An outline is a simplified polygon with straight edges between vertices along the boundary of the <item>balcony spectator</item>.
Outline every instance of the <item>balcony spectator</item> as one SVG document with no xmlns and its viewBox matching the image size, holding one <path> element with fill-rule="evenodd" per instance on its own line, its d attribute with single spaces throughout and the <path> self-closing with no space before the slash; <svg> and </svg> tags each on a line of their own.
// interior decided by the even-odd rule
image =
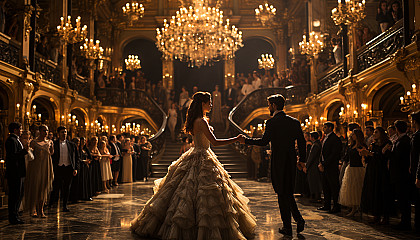
<svg viewBox="0 0 420 240">
<path fill-rule="evenodd" d="M 104 80 L 104 73 L 102 70 L 99 74 L 97 81 L 98 86 L 101 90 L 102 89 L 106 87 L 106 84 Z"/>
<path fill-rule="evenodd" d="M 262 83 L 261 78 L 258 72 L 254 71 L 252 74 L 252 85 L 254 90 L 258 89 L 262 87 Z"/>
<path fill-rule="evenodd" d="M 6 14 L 5 5 L 7 1 L 8 0 L 0 0 L 0 32 L 5 33 L 6 18 Z"/>
<path fill-rule="evenodd" d="M 12 39 L 17 40 L 19 28 L 18 19 L 18 14 L 14 14 L 12 18 L 11 17 L 11 22 L 7 31 L 7 35 L 9 35 Z"/>
<path fill-rule="evenodd" d="M 143 91 L 146 90 L 146 79 L 144 77 L 144 73 L 141 71 L 137 71 L 136 76 L 136 89 L 143 90 Z"/>
<path fill-rule="evenodd" d="M 241 91 L 244 96 L 246 96 L 254 90 L 253 84 L 252 86 L 249 82 L 249 78 L 248 77 L 245 81 L 245 83 L 242 87 Z"/>
<path fill-rule="evenodd" d="M 391 25 L 390 26 L 394 25 L 396 22 L 403 18 L 403 12 L 401 8 L 400 2 L 397 0 L 393 2 L 392 1 L 390 12 L 391 21 Z"/>
<path fill-rule="evenodd" d="M 119 88 L 124 89 L 126 89 L 126 74 L 125 72 L 121 74 L 119 78 Z"/>
<path fill-rule="evenodd" d="M 273 76 L 272 87 L 276 88 L 280 87 L 280 80 L 277 73 L 274 73 Z"/>
<path fill-rule="evenodd" d="M 340 64 L 343 60 L 342 51 L 341 42 L 336 38 L 332 38 L 333 51 L 335 62 L 336 64 Z"/>
<path fill-rule="evenodd" d="M 50 59 L 48 38 L 45 36 L 43 36 L 42 35 L 40 44 L 37 45 L 36 50 L 39 53 L 46 59 Z"/>
<path fill-rule="evenodd" d="M 136 80 L 135 76 L 132 76 L 130 81 L 128 85 L 128 89 L 130 90 L 134 90 L 136 89 L 135 84 Z"/>
<path fill-rule="evenodd" d="M 381 32 L 384 32 L 391 26 L 392 16 L 390 16 L 390 14 L 388 10 L 388 5 L 387 1 L 383 0 L 381 0 L 379 4 L 376 17 L 376 21 L 378 22 Z"/>
</svg>

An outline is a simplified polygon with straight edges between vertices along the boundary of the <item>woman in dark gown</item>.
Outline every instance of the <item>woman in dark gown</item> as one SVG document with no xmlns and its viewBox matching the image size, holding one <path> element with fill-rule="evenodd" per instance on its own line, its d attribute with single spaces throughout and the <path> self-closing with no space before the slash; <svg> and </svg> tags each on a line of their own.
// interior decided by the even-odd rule
<svg viewBox="0 0 420 240">
<path fill-rule="evenodd" d="M 89 163 L 88 153 L 86 150 L 86 140 L 84 137 L 80 138 L 80 143 L 78 146 L 80 161 L 80 171 L 78 174 L 80 179 L 79 190 L 79 195 L 81 200 L 93 200 L 91 199 L 93 195 L 91 192 L 91 188 L 89 172 L 89 168 L 88 161 Z"/>
<path fill-rule="evenodd" d="M 94 194 L 95 195 L 101 194 L 100 193 L 102 189 L 102 181 L 100 169 L 100 163 L 99 161 L 100 157 L 100 153 L 97 147 L 98 143 L 98 138 L 96 137 L 92 137 L 89 142 L 88 146 L 88 150 L 91 156 L 92 161 L 91 162 L 89 166 L 90 167 L 90 171 L 92 186 L 92 190 Z"/>
<path fill-rule="evenodd" d="M 309 184 L 308 181 L 307 177 L 307 173 L 304 172 L 304 166 L 303 164 L 298 166 L 296 169 L 295 191 L 295 193 L 299 193 L 303 196 L 310 196 Z M 310 139 L 310 133 L 305 131 L 304 135 L 306 142 L 306 152 L 307 154 L 306 159 L 308 158 L 310 151 L 312 147 L 312 143 Z"/>
<path fill-rule="evenodd" d="M 389 151 L 384 151 L 384 147 L 388 144 L 392 144 L 385 131 L 382 127 L 377 127 L 374 131 L 374 141 L 369 148 L 360 150 L 360 154 L 365 157 L 366 171 L 362 193 L 361 205 L 362 211 L 373 214 L 374 218 L 373 223 L 389 224 L 389 215 L 392 205 L 390 187 L 390 179 L 388 167 L 388 155 Z"/>
</svg>

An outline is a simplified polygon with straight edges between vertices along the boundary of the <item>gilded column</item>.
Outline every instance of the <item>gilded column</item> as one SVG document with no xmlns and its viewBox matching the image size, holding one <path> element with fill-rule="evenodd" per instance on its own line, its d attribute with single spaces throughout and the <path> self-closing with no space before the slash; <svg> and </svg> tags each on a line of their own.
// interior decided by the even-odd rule
<svg viewBox="0 0 420 240">
<path fill-rule="evenodd" d="M 174 73 L 173 60 L 169 59 L 171 60 L 162 60 L 162 73 L 164 89 L 165 87 L 167 90 L 171 90 L 174 89 L 174 84 L 173 77 Z"/>
<path fill-rule="evenodd" d="M 235 58 L 227 60 L 224 63 L 224 89 L 226 89 L 230 86 L 234 86 L 233 85 L 235 81 L 234 76 L 235 78 Z"/>
</svg>

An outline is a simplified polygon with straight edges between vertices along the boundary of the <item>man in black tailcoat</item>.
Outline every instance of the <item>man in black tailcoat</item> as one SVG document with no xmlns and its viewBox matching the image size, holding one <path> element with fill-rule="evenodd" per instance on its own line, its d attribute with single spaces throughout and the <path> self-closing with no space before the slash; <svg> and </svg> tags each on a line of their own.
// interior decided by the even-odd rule
<svg viewBox="0 0 420 240">
<path fill-rule="evenodd" d="M 285 99 L 280 93 L 267 98 L 268 102 L 268 107 L 272 118 L 267 121 L 265 131 L 262 138 L 240 138 L 241 142 L 251 145 L 266 146 L 271 142 L 272 157 L 271 158 L 271 178 L 273 187 L 278 196 L 278 200 L 283 226 L 279 231 L 282 235 L 292 236 L 291 213 L 297 224 L 297 233 L 303 232 L 305 222 L 298 209 L 293 195 L 295 183 L 295 179 L 297 163 L 297 153 L 295 147 L 295 143 L 297 142 L 300 162 L 305 162 L 306 154 L 306 144 L 300 123 L 297 119 L 287 116 L 283 110 L 285 103 Z"/>
<path fill-rule="evenodd" d="M 13 122 L 9 124 L 8 129 L 10 134 L 5 143 L 6 156 L 5 160 L 6 164 L 6 176 L 9 190 L 8 209 L 8 215 L 10 224 L 23 224 L 24 222 L 19 218 L 18 213 L 21 203 L 24 191 L 23 187 L 24 179 L 26 175 L 25 156 L 28 152 L 28 142 L 24 142 L 22 143 L 19 139 L 22 131 L 22 127 L 21 123 L 17 122 Z"/>
<path fill-rule="evenodd" d="M 60 195 L 63 203 L 62 208 L 62 212 L 69 212 L 67 205 L 68 200 L 72 181 L 73 177 L 76 176 L 79 168 L 79 158 L 77 149 L 75 144 L 67 140 L 67 130 L 65 126 L 61 126 L 57 128 L 58 139 L 54 143 L 54 153 L 52 156 L 52 160 L 54 172 L 53 191 L 52 189 L 51 196 L 49 206 L 51 206 L 56 203 L 57 203 Z"/>
<path fill-rule="evenodd" d="M 118 181 L 119 173 L 121 166 L 121 159 L 122 161 L 121 152 L 121 148 L 118 146 L 122 144 L 121 143 L 118 145 L 117 139 L 115 135 L 111 135 L 109 139 L 110 153 L 111 156 L 112 154 L 111 162 L 112 160 L 111 168 L 113 175 L 113 179 L 112 183 L 114 186 L 118 186 Z"/>
<path fill-rule="evenodd" d="M 317 209 L 320 210 L 329 211 L 329 213 L 337 213 L 341 211 L 341 207 L 338 201 L 340 187 L 339 180 L 339 161 L 341 157 L 342 146 L 342 142 L 338 136 L 334 132 L 334 124 L 330 122 L 326 122 L 323 126 L 323 130 L 325 135 L 322 145 L 320 163 L 318 166 L 321 173 L 324 197 L 324 206 Z M 332 198 L 334 205 L 331 210 L 331 198 Z"/>
<path fill-rule="evenodd" d="M 232 85 L 228 85 L 230 86 L 225 90 L 224 98 L 224 102 L 226 106 L 227 105 L 231 110 L 235 105 L 235 101 L 237 97 L 236 92 L 236 91 L 233 87 L 232 89 Z"/>
</svg>

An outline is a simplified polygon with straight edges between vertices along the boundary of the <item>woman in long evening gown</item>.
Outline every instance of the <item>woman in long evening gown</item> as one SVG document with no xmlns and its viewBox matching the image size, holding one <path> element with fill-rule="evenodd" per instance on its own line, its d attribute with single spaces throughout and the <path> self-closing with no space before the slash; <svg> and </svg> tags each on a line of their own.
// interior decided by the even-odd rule
<svg viewBox="0 0 420 240">
<path fill-rule="evenodd" d="M 218 125 L 219 124 L 223 124 L 224 122 L 222 115 L 222 110 L 221 112 L 222 104 L 222 98 L 220 90 L 219 92 L 219 87 L 217 84 L 215 87 L 215 92 L 214 90 L 212 94 L 213 102 L 213 108 L 211 114 L 211 122 Z"/>
<path fill-rule="evenodd" d="M 123 148 L 122 150 L 123 158 L 122 181 L 124 183 L 129 183 L 133 182 L 132 169 L 132 155 L 134 151 L 132 145 L 131 147 L 130 139 L 125 139 Z"/>
<path fill-rule="evenodd" d="M 229 175 L 210 148 L 210 143 L 215 146 L 230 144 L 238 141 L 240 137 L 221 140 L 216 140 L 204 115 L 211 110 L 211 97 L 209 93 L 198 92 L 193 97 L 193 101 L 189 109 L 185 126 L 185 130 L 193 135 L 195 146 L 185 153 L 169 167 L 167 175 L 163 178 L 155 181 L 154 194 L 140 213 L 131 223 L 131 229 L 140 236 L 155 237 L 162 239 L 182 239 L 186 240 L 201 239 L 221 239 L 232 240 L 253 238 L 256 223 L 256 219 L 251 213 L 247 205 L 249 201 L 243 194 L 242 190 L 235 182 L 231 180 Z"/>
<path fill-rule="evenodd" d="M 33 150 L 34 160 L 28 162 L 27 171 L 25 180 L 24 207 L 26 209 L 32 213 L 35 209 L 37 213 L 33 216 L 45 217 L 43 207 L 52 189 L 52 184 L 54 177 L 54 175 L 51 154 L 52 156 L 54 149 L 52 141 L 47 139 L 49 128 L 45 125 L 41 125 L 39 128 L 40 134 L 38 138 L 32 141 L 30 145 Z"/>
</svg>

